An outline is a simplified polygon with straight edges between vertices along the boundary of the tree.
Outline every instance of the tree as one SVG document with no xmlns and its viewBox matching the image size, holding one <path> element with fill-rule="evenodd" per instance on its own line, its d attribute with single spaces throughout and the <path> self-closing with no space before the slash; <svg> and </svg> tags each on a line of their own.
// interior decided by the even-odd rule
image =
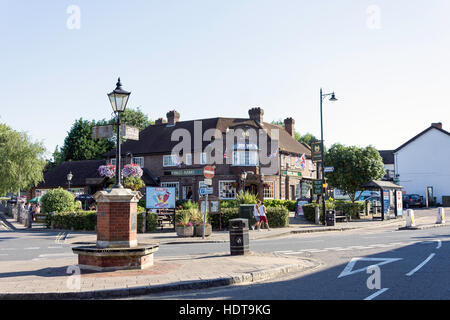
<svg viewBox="0 0 450 320">
<path fill-rule="evenodd" d="M 116 118 L 114 117 L 108 120 L 103 119 L 98 121 L 92 120 L 93 121 L 84 120 L 81 118 L 75 121 L 64 141 L 64 145 L 60 149 L 56 148 L 53 154 L 53 162 L 50 166 L 55 166 L 65 161 L 73 161 L 84 160 L 101 159 L 103 154 L 114 149 L 116 137 L 115 135 L 109 139 L 104 138 L 96 140 L 92 139 L 92 128 L 95 126 L 114 125 L 116 124 Z M 138 107 L 137 110 L 130 109 L 126 109 L 122 117 L 122 123 L 137 127 L 141 131 L 154 122 L 149 119 Z M 114 133 L 117 128 L 114 126 Z"/>
<path fill-rule="evenodd" d="M 356 201 L 356 192 L 361 190 L 361 185 L 372 180 L 377 180 L 382 178 L 385 173 L 382 159 L 379 153 L 374 147 L 370 146 L 363 148 L 359 148 L 355 146 L 346 146 L 339 144 L 335 144 L 325 153 L 325 165 L 334 167 L 334 172 L 327 174 L 328 183 L 344 192 L 350 196 L 352 202 Z"/>
<path fill-rule="evenodd" d="M 28 189 L 35 186 L 43 180 L 43 172 L 46 162 L 44 159 L 45 148 L 43 146 L 42 142 L 32 142 L 29 136 L 25 133 L 17 132 L 13 130 L 5 124 L 0 124 L 0 195 L 12 191 L 18 191 Z"/>
<path fill-rule="evenodd" d="M 58 153 L 56 149 L 53 155 L 54 155 L 54 160 L 57 165 L 65 161 L 73 161 L 84 160 L 101 159 L 102 155 L 114 148 L 114 143 L 106 138 L 96 140 L 92 139 L 92 127 L 98 124 L 94 121 L 83 120 L 81 117 L 73 124 L 64 141 L 64 144 Z"/>
</svg>

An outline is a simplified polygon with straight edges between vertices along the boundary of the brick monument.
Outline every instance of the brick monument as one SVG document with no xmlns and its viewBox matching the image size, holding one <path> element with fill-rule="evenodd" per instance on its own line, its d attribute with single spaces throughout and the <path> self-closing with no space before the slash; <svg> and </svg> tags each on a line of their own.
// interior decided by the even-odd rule
<svg viewBox="0 0 450 320">
<path fill-rule="evenodd" d="M 97 241 L 95 246 L 85 246 L 73 248 L 73 252 L 78 255 L 78 263 L 80 268 L 101 271 L 109 271 L 125 269 L 144 269 L 153 265 L 153 253 L 157 251 L 159 247 L 158 245 L 138 245 L 137 236 L 137 204 L 142 195 L 139 191 L 135 192 L 124 188 L 114 188 L 109 191 L 99 191 L 93 196 L 97 202 Z"/>
</svg>

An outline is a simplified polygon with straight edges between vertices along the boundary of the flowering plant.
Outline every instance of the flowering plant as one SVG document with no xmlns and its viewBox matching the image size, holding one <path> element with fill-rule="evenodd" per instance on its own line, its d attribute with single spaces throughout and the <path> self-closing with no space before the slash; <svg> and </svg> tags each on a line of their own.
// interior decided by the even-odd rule
<svg viewBox="0 0 450 320">
<path fill-rule="evenodd" d="M 143 172 L 143 170 L 136 164 L 129 164 L 125 165 L 122 171 L 122 174 L 124 178 L 134 177 L 138 177 L 139 178 L 142 176 Z"/>
<path fill-rule="evenodd" d="M 100 176 L 111 178 L 115 176 L 115 166 L 111 164 L 107 164 L 109 165 L 103 165 L 98 168 L 98 173 L 99 171 Z"/>
<path fill-rule="evenodd" d="M 186 227 L 193 226 L 193 222 L 190 222 L 186 223 L 182 221 L 180 222 L 179 223 L 178 221 L 177 226 L 182 227 Z"/>
</svg>

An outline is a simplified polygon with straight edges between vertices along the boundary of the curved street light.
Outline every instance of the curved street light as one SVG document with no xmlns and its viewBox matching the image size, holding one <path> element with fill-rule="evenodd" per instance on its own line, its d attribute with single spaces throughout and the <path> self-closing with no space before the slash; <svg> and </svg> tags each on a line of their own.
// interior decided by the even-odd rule
<svg viewBox="0 0 450 320">
<path fill-rule="evenodd" d="M 325 180 L 324 169 L 324 150 L 323 129 L 323 122 L 322 109 L 323 101 L 325 97 L 330 96 L 329 102 L 330 101 L 334 102 L 338 100 L 336 97 L 334 92 L 323 94 L 322 87 L 320 90 L 320 109 L 321 131 L 321 161 L 322 183 L 322 207 L 323 205 L 322 211 L 324 219 L 323 223 L 324 225 L 326 220 L 325 211 L 325 195 L 323 191 L 324 189 Z"/>
</svg>

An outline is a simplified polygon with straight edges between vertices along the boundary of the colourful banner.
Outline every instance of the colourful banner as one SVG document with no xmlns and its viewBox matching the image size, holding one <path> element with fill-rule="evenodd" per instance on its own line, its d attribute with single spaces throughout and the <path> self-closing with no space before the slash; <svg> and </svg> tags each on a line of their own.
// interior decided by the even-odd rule
<svg viewBox="0 0 450 320">
<path fill-rule="evenodd" d="M 174 209 L 176 201 L 176 195 L 175 188 L 171 187 L 146 187 L 146 208 L 151 209 Z"/>
</svg>

